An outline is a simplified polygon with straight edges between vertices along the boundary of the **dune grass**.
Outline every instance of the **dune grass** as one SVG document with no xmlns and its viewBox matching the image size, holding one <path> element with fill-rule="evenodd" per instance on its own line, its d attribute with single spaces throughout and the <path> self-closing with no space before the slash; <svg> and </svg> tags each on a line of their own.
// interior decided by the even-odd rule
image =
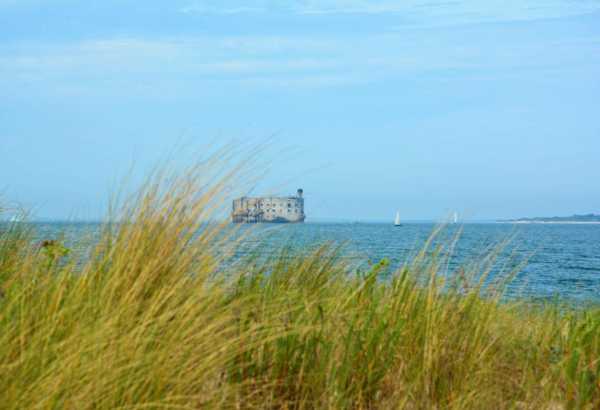
<svg viewBox="0 0 600 410">
<path fill-rule="evenodd" d="M 326 245 L 313 252 L 295 255 L 283 250 L 271 259 L 248 259 L 223 269 L 224 252 L 236 244 L 225 224 L 203 223 L 221 207 L 233 174 L 221 173 L 217 179 L 202 178 L 205 167 L 199 167 L 180 177 L 157 175 L 139 192 L 110 216 L 121 223 L 108 223 L 83 266 L 71 260 L 59 243 L 34 244 L 26 224 L 1 225 L 0 244 L 0 407 L 8 409 L 194 409 L 198 408 L 281 409 L 335 408 L 340 409 L 593 409 L 600 408 L 600 310 L 567 310 L 553 306 L 533 306 L 500 300 L 502 287 L 482 281 L 494 261 L 494 254 L 447 274 L 445 252 L 428 242 L 423 251 L 385 281 L 378 278 L 389 269 L 385 260 L 358 274 L 350 274 L 337 246 Z"/>
</svg>

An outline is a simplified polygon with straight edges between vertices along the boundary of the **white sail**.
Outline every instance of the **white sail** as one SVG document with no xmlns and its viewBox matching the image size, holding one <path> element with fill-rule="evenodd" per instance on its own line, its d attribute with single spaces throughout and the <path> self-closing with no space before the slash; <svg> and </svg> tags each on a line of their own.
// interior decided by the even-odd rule
<svg viewBox="0 0 600 410">
<path fill-rule="evenodd" d="M 458 223 L 459 217 L 457 212 L 455 212 L 453 218 L 453 223 L 456 223 L 454 224 Z"/>
<path fill-rule="evenodd" d="M 400 217 L 400 213 L 398 211 L 396 214 L 394 225 L 398 226 L 401 225 Z"/>
</svg>

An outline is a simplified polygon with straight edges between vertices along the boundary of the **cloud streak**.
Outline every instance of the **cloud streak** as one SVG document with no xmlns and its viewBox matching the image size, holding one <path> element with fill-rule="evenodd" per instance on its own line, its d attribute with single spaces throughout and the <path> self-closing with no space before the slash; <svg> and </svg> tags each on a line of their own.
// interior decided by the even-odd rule
<svg viewBox="0 0 600 410">
<path fill-rule="evenodd" d="M 117 96 L 128 94 L 134 83 L 139 94 L 149 94 L 152 98 L 166 94 L 155 90 L 177 90 L 178 95 L 189 94 L 192 86 L 198 89 L 216 89 L 229 86 L 240 89 L 315 88 L 391 83 L 411 78 L 431 78 L 437 81 L 453 81 L 457 78 L 512 76 L 517 78 L 525 71 L 549 72 L 600 64 L 599 39 L 583 32 L 565 37 L 571 29 L 569 24 L 559 31 L 547 30 L 556 23 L 547 21 L 534 24 L 516 24 L 517 30 L 507 30 L 502 24 L 494 27 L 495 36 L 489 36 L 486 26 L 436 28 L 393 31 L 372 30 L 354 33 L 318 31 L 290 32 L 275 35 L 253 34 L 235 36 L 215 33 L 162 36 L 103 37 L 92 39 L 45 41 L 21 41 L 0 43 L 0 89 L 13 91 L 14 95 L 45 93 L 51 97 L 59 89 L 68 91 L 68 95 L 107 93 Z M 541 42 L 539 28 L 547 29 Z"/>
<path fill-rule="evenodd" d="M 425 1 L 421 0 L 383 0 L 379 1 L 359 0 L 291 0 L 274 3 L 262 0 L 229 1 L 225 0 L 218 2 L 206 0 L 196 0 L 180 9 L 184 13 L 213 14 L 279 13 L 290 13 L 302 15 L 365 14 L 373 15 L 382 14 L 400 14 L 411 18 L 416 22 L 446 24 L 486 21 L 504 21 L 552 18 L 591 13 L 600 11 L 600 2 L 593 0 L 484 0 Z"/>
</svg>

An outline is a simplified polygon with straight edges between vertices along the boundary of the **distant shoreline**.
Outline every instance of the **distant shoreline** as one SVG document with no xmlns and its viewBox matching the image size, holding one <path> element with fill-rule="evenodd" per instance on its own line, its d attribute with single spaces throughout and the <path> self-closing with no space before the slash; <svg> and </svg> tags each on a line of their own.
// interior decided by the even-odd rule
<svg viewBox="0 0 600 410">
<path fill-rule="evenodd" d="M 562 217 L 557 216 L 551 217 L 544 217 L 522 218 L 503 220 L 499 220 L 500 223 L 523 224 L 600 224 L 600 216 L 593 213 L 580 215 L 578 214 Z"/>
<path fill-rule="evenodd" d="M 514 221 L 497 221 L 497 223 L 504 224 L 543 224 L 558 225 L 562 224 L 573 225 L 600 225 L 600 221 L 524 221 L 516 220 Z"/>
</svg>

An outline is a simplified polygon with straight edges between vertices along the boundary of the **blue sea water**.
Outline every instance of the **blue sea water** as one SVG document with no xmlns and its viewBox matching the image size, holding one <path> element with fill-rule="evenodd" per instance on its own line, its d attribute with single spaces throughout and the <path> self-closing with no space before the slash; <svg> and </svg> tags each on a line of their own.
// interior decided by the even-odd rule
<svg viewBox="0 0 600 410">
<path fill-rule="evenodd" d="M 533 298 L 558 298 L 577 302 L 600 302 L 600 225 L 539 224 L 519 225 L 488 223 L 451 225 L 443 230 L 439 243 L 449 244 L 456 235 L 461 233 L 455 246 L 452 250 L 449 266 L 449 271 L 472 261 L 481 260 L 481 256 L 495 250 L 499 254 L 494 266 L 494 273 L 520 270 L 507 291 L 514 296 Z M 342 257 L 357 268 L 385 258 L 389 260 L 392 268 L 405 264 L 422 248 L 436 226 L 428 223 L 408 223 L 399 228 L 389 224 L 365 223 L 308 223 L 296 225 L 262 225 L 242 226 L 240 232 L 244 238 L 233 253 L 238 256 L 247 254 L 259 249 L 262 254 L 275 252 L 285 246 L 293 250 L 304 251 L 325 243 L 342 244 Z M 35 227 L 39 238 L 48 239 L 63 235 L 69 246 L 82 249 L 99 230 L 98 224 L 82 224 L 38 223 Z M 509 243 L 498 248 L 499 244 L 510 239 Z"/>
</svg>

